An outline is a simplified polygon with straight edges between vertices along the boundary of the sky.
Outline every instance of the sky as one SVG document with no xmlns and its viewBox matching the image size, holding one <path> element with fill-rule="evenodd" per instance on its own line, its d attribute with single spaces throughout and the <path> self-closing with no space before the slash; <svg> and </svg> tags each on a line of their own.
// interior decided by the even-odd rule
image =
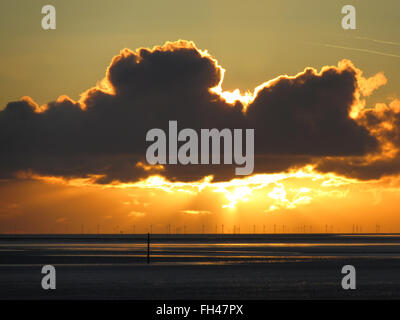
<svg viewBox="0 0 400 320">
<path fill-rule="evenodd" d="M 397 210 L 400 192 L 398 149 L 400 145 L 400 41 L 398 16 L 400 5 L 399 1 L 200 1 L 19 1 L 3 0 L 1 4 L 0 34 L 2 41 L 0 56 L 0 233 L 92 232 L 223 232 L 269 232 L 400 232 L 400 221 Z M 235 177 L 231 166 L 166 166 L 162 168 L 148 168 L 143 159 L 145 151 L 144 133 L 150 128 L 165 126 L 175 118 L 184 128 L 255 128 L 255 170 L 253 176 Z M 44 31 L 41 27 L 41 7 L 50 3 L 56 7 L 57 29 Z M 343 30 L 341 9 L 346 3 L 356 7 L 357 30 Z"/>
</svg>

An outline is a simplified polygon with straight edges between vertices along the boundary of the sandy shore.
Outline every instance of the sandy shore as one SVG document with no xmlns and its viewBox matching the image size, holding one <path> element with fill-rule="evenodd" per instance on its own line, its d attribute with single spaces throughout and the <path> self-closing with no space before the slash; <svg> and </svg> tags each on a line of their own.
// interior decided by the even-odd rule
<svg viewBox="0 0 400 320">
<path fill-rule="evenodd" d="M 152 264 L 146 265 L 146 245 L 142 237 L 131 238 L 86 236 L 69 238 L 63 237 L 50 238 L 31 237 L 21 238 L 0 237 L 0 299 L 297 299 L 354 299 L 361 298 L 400 299 L 400 245 L 398 236 L 347 236 L 307 235 L 284 237 L 276 235 L 254 238 L 249 235 L 223 239 L 204 236 L 199 238 L 166 236 L 155 237 L 152 246 Z M 57 272 L 57 290 L 47 292 L 41 288 L 41 267 L 45 264 L 55 265 Z M 355 265 L 357 272 L 357 290 L 344 291 L 341 287 L 341 267 L 347 264 Z"/>
</svg>

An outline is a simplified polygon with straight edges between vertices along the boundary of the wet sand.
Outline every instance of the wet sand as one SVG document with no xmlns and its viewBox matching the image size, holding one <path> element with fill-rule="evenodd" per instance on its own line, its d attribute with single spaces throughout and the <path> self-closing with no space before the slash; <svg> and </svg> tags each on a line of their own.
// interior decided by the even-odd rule
<svg viewBox="0 0 400 320">
<path fill-rule="evenodd" d="M 308 234 L 285 235 L 151 235 L 151 264 L 146 263 L 146 235 L 84 235 L 0 236 L 0 299 L 218 299 L 400 299 L 400 235 L 354 235 Z M 57 273 L 57 290 L 46 291 L 41 288 L 41 267 L 45 264 L 55 265 Z M 355 265 L 357 273 L 357 290 L 343 290 L 341 286 L 341 267 L 347 264 Z"/>
</svg>

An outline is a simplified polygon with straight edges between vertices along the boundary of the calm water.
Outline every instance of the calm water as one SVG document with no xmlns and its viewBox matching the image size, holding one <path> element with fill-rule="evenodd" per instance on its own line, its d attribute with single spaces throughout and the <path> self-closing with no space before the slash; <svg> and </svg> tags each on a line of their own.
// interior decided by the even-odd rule
<svg viewBox="0 0 400 320">
<path fill-rule="evenodd" d="M 338 235 L 289 235 L 152 235 L 150 242 L 150 254 L 152 262 L 176 263 L 180 262 L 193 263 L 199 262 L 222 263 L 272 262 L 277 259 L 297 260 L 302 259 L 339 259 L 352 257 L 372 259 L 398 259 L 400 255 L 400 236 L 391 234 L 375 235 L 350 235 L 346 234 Z M 0 264 L 29 263 L 46 259 L 55 262 L 71 263 L 88 262 L 117 263 L 142 262 L 147 258 L 147 235 L 90 235 L 24 236 L 10 237 L 3 235 L 0 239 Z"/>
</svg>

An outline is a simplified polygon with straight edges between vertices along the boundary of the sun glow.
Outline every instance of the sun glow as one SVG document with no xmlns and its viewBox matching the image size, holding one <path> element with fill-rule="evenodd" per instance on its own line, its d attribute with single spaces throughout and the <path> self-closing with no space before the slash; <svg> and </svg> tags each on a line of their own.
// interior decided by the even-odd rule
<svg viewBox="0 0 400 320">
<path fill-rule="evenodd" d="M 262 231 L 264 223 L 268 232 L 278 231 L 293 232 L 298 232 L 298 225 L 313 224 L 313 232 L 324 232 L 326 223 L 331 223 L 350 233 L 356 215 L 364 217 L 370 229 L 381 220 L 374 220 L 373 210 L 386 210 L 388 217 L 395 218 L 390 210 L 397 204 L 400 187 L 400 177 L 389 177 L 384 179 L 364 181 L 346 178 L 332 174 L 324 174 L 317 172 L 311 165 L 298 169 L 285 172 L 266 174 L 256 174 L 227 181 L 214 181 L 214 176 L 207 176 L 199 180 L 190 182 L 172 181 L 159 174 L 134 182 L 113 181 L 109 183 L 104 183 L 104 177 L 100 175 L 83 178 L 66 178 L 38 175 L 31 172 L 20 173 L 19 178 L 24 181 L 19 183 L 29 187 L 29 198 L 24 200 L 27 205 L 42 208 L 37 212 L 46 212 L 48 221 L 55 221 L 60 232 L 64 232 L 66 227 L 75 224 L 75 230 L 80 232 L 81 224 L 99 223 L 108 232 L 114 232 L 119 224 L 128 233 L 136 225 L 136 232 L 149 232 L 151 224 L 155 233 L 163 233 L 170 224 L 182 231 L 186 225 L 186 232 L 203 232 L 201 226 L 205 225 L 205 232 L 222 232 L 221 225 L 225 226 L 224 233 L 237 232 L 254 232 L 253 228 L 257 223 L 257 233 Z M 10 210 L 17 215 L 24 207 L 16 205 Z M 4 209 L 0 203 L 0 218 Z M 10 205 L 19 202 L 16 198 Z M 82 206 L 86 208 L 82 214 Z"/>
<path fill-rule="evenodd" d="M 190 196 L 196 196 L 205 191 L 224 196 L 220 208 L 234 210 L 239 204 L 250 203 L 260 201 L 265 202 L 265 212 L 274 211 L 281 208 L 293 209 L 299 206 L 308 204 L 315 198 L 323 196 L 346 197 L 346 190 L 338 191 L 331 188 L 341 188 L 361 183 L 360 181 L 337 176 L 333 174 L 323 174 L 316 172 L 312 166 L 308 165 L 300 169 L 277 174 L 257 174 L 243 178 L 236 178 L 229 181 L 213 181 L 213 176 L 207 176 L 200 180 L 191 182 L 179 182 L 171 181 L 160 175 L 153 175 L 139 181 L 131 183 L 116 181 L 106 184 L 99 184 L 96 180 L 103 177 L 100 175 L 77 179 L 73 178 L 69 179 L 51 176 L 42 176 L 28 172 L 19 174 L 20 178 L 43 181 L 47 183 L 68 185 L 74 187 L 86 187 L 106 189 L 112 189 L 161 191 L 171 195 L 186 194 Z"/>
<path fill-rule="evenodd" d="M 217 86 L 210 89 L 210 93 L 211 92 L 218 95 L 222 98 L 228 103 L 230 104 L 234 104 L 238 101 L 241 102 L 245 109 L 252 101 L 253 101 L 255 97 L 254 96 L 251 92 L 247 91 L 246 91 L 243 95 L 239 89 L 236 89 L 232 91 L 223 91 L 222 86 L 224 79 L 225 72 L 226 70 L 220 66 L 216 60 L 214 58 L 210 57 L 214 62 L 221 72 L 221 77 L 220 81 Z"/>
</svg>

